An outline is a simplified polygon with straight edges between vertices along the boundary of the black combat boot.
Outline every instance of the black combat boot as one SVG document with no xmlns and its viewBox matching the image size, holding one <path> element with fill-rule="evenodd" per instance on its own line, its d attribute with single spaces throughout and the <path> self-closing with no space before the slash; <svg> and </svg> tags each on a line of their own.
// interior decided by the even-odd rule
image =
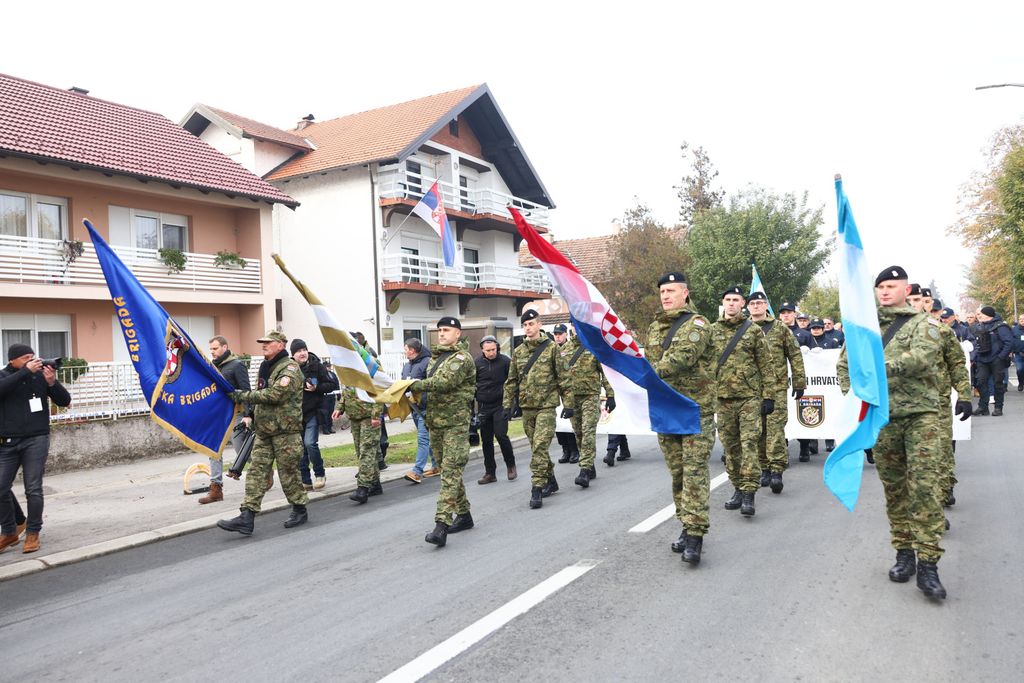
<svg viewBox="0 0 1024 683">
<path fill-rule="evenodd" d="M 254 519 L 255 513 L 247 508 L 241 508 L 240 513 L 238 516 L 229 520 L 221 520 L 217 522 L 217 526 L 223 530 L 234 531 L 249 536 L 253 533 L 254 527 Z"/>
<path fill-rule="evenodd" d="M 735 510 L 740 508 L 743 500 L 743 495 L 741 491 L 736 488 L 731 498 L 725 503 L 724 508 L 727 510 Z"/>
<path fill-rule="evenodd" d="M 1024 392 L 1024 372 L 1017 371 L 1016 375 L 1017 375 L 1018 383 L 1017 392 Z"/>
<path fill-rule="evenodd" d="M 574 464 L 578 463 L 580 458 L 580 454 L 579 454 L 578 450 L 573 450 L 570 455 L 569 463 Z"/>
<path fill-rule="evenodd" d="M 367 502 L 369 495 L 369 491 L 368 487 L 360 486 L 348 497 L 352 500 L 360 504 L 363 504 Z"/>
<path fill-rule="evenodd" d="M 597 478 L 597 474 L 595 466 L 591 466 L 588 470 L 589 474 L 589 477 L 591 481 Z"/>
<path fill-rule="evenodd" d="M 800 440 L 799 461 L 802 462 L 808 462 L 810 458 L 810 453 L 809 442 L 806 440 Z"/>
<path fill-rule="evenodd" d="M 780 494 L 784 487 L 782 472 L 772 472 L 770 476 L 770 487 L 773 494 Z"/>
<path fill-rule="evenodd" d="M 620 446 L 619 453 L 616 460 L 623 461 L 631 459 L 631 454 L 627 445 L 625 443 Z"/>
<path fill-rule="evenodd" d="M 456 515 L 451 525 L 447 529 L 447 533 L 452 534 L 465 530 L 470 529 L 474 527 L 474 522 L 469 511 L 465 513 L 456 514 Z"/>
<path fill-rule="evenodd" d="M 825 444 L 826 452 L 830 453 L 834 450 L 835 446 L 835 440 L 830 439 L 826 439 Z"/>
<path fill-rule="evenodd" d="M 368 490 L 368 496 L 372 496 L 381 495 L 383 491 L 381 483 L 379 479 L 376 479 L 371 485 Z"/>
<path fill-rule="evenodd" d="M 449 526 L 442 522 L 437 522 L 434 530 L 425 535 L 425 542 L 441 547 L 445 546 L 447 537 L 449 530 Z"/>
<path fill-rule="evenodd" d="M 542 497 L 547 497 L 559 490 L 559 487 L 556 479 L 553 474 L 549 479 L 547 483 L 542 487 Z"/>
<path fill-rule="evenodd" d="M 948 531 L 952 528 L 951 527 L 948 517 L 944 517 L 944 528 L 947 532 Z"/>
<path fill-rule="evenodd" d="M 760 487 L 765 487 L 769 486 L 771 477 L 771 472 L 768 470 L 762 470 L 760 480 Z"/>
<path fill-rule="evenodd" d="M 741 509 L 740 508 L 741 515 L 748 516 L 755 516 L 755 492 L 751 491 L 742 492 Z"/>
<path fill-rule="evenodd" d="M 995 406 L 991 414 L 991 415 L 995 417 L 999 417 L 1003 416 L 1003 411 L 1002 406 Z"/>
<path fill-rule="evenodd" d="M 866 459 L 869 464 L 875 464 L 875 460 L 873 456 L 873 450 L 869 448 L 865 450 Z"/>
<path fill-rule="evenodd" d="M 956 501 L 953 487 L 950 487 L 947 492 L 944 502 L 944 507 L 950 507 L 955 505 Z"/>
<path fill-rule="evenodd" d="M 295 505 L 293 504 L 291 513 L 288 519 L 284 523 L 284 528 L 292 528 L 298 526 L 307 522 L 308 518 L 307 509 L 305 505 Z"/>
<path fill-rule="evenodd" d="M 531 492 L 531 498 L 528 506 L 532 509 L 536 509 L 541 508 L 543 503 L 542 500 L 542 491 L 541 487 L 532 487 Z"/>
<path fill-rule="evenodd" d="M 608 450 L 605 457 L 603 458 L 603 462 L 610 467 L 614 467 L 615 463 L 615 450 Z"/>
<path fill-rule="evenodd" d="M 901 583 L 909 581 L 910 577 L 916 573 L 916 557 L 913 549 L 898 549 L 896 555 L 896 562 L 893 567 L 889 570 L 889 577 L 891 581 Z"/>
<path fill-rule="evenodd" d="M 571 454 L 571 448 L 567 445 L 562 445 L 562 455 L 557 462 L 561 464 L 565 464 L 570 462 Z"/>
<path fill-rule="evenodd" d="M 814 439 L 809 440 L 809 451 L 811 455 L 818 455 L 819 453 L 818 440 Z"/>
<path fill-rule="evenodd" d="M 979 407 L 972 412 L 972 416 L 988 416 L 989 412 L 986 404 L 983 408 L 980 404 Z"/>
<path fill-rule="evenodd" d="M 703 536 L 692 536 L 688 535 L 686 541 L 682 554 L 681 560 L 686 563 L 694 565 L 699 564 L 701 556 Z"/>
<path fill-rule="evenodd" d="M 682 553 L 685 547 L 686 541 L 689 536 L 684 528 L 679 537 L 676 541 L 672 542 L 671 547 L 672 551 L 676 553 Z"/>
<path fill-rule="evenodd" d="M 583 488 L 588 488 L 590 480 L 590 472 L 589 468 L 581 468 L 577 477 L 575 478 L 574 483 L 579 486 Z"/>
<path fill-rule="evenodd" d="M 947 595 L 946 591 L 939 579 L 936 563 L 924 562 L 918 562 L 917 586 L 927 597 L 941 599 L 945 599 Z"/>
</svg>

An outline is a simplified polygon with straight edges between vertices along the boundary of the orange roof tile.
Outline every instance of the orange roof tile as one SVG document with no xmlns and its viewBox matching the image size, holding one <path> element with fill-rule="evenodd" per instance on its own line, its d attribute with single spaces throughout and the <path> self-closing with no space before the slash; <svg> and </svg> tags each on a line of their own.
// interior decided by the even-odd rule
<svg viewBox="0 0 1024 683">
<path fill-rule="evenodd" d="M 604 235 L 595 237 L 553 241 L 553 246 L 570 260 L 574 264 L 581 274 L 595 284 L 607 281 L 611 275 L 610 270 L 611 259 L 609 253 L 616 235 Z M 529 252 L 528 244 L 524 241 L 521 246 L 518 258 L 519 265 L 525 267 L 540 267 L 539 263 Z"/>
<path fill-rule="evenodd" d="M 272 181 L 395 158 L 439 122 L 482 86 L 473 86 L 308 125 L 300 131 L 290 131 L 295 135 L 300 135 L 313 143 L 317 149 L 286 163 L 268 175 L 265 179 Z"/>
<path fill-rule="evenodd" d="M 312 150 L 313 146 L 301 136 L 292 133 L 233 113 L 205 105 L 209 110 L 219 116 L 251 137 L 281 144 L 303 150 Z"/>
</svg>

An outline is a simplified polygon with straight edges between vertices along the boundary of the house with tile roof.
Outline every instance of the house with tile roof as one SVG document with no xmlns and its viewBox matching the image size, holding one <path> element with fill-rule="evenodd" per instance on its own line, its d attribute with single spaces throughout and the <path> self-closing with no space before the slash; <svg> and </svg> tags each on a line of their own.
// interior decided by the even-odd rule
<svg viewBox="0 0 1024 683">
<path fill-rule="evenodd" d="M 614 234 L 586 238 L 559 240 L 552 240 L 552 245 L 560 252 L 589 280 L 599 289 L 613 277 L 610 254 L 615 238 Z M 524 308 L 537 310 L 541 315 L 541 321 L 544 326 L 569 322 L 569 314 L 564 300 L 557 293 L 553 296 L 530 302 Z M 530 253 L 528 246 L 524 244 L 519 252 L 518 263 L 521 267 L 539 270 L 543 267 Z"/>
<path fill-rule="evenodd" d="M 348 329 L 363 331 L 373 346 L 385 353 L 399 355 L 405 338 L 423 338 L 442 315 L 478 321 L 501 317 L 515 323 L 526 302 L 551 297 L 551 286 L 544 273 L 518 265 L 520 238 L 506 206 L 517 206 L 539 230 L 546 231 L 553 202 L 487 86 L 479 85 L 323 121 L 307 115 L 294 129 L 286 131 L 199 103 L 181 121 L 183 128 L 261 174 L 265 180 L 303 204 L 299 211 L 275 210 L 276 241 L 289 269 L 312 288 Z M 436 180 L 450 221 L 457 237 L 455 266 L 444 266 L 439 236 L 411 211 Z M 280 291 L 283 329 L 292 336 L 320 339 L 313 313 L 295 290 L 285 285 Z"/>
<path fill-rule="evenodd" d="M 299 203 L 286 193 L 159 114 L 94 97 L 81 88 L 62 89 L 0 74 L 0 326 L 3 348 L 17 342 L 30 344 L 40 357 L 82 357 L 91 363 L 128 360 L 97 257 L 81 220 L 88 217 L 151 293 L 202 345 L 216 333 L 228 338 L 236 352 L 259 353 L 258 337 L 276 323 L 276 273 L 272 266 L 273 208 L 279 206 L 290 212 Z M 159 250 L 185 257 L 181 271 L 168 267 Z"/>
</svg>

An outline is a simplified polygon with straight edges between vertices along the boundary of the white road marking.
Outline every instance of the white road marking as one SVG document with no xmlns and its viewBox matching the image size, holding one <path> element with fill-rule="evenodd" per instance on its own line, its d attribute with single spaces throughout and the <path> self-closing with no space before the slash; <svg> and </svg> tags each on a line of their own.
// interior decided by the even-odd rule
<svg viewBox="0 0 1024 683">
<path fill-rule="evenodd" d="M 672 518 L 675 514 L 675 504 L 670 504 L 628 530 L 631 533 L 647 533 L 666 521 Z M 727 473 L 723 472 L 710 481 L 710 487 L 711 491 L 727 481 L 728 477 Z"/>
<path fill-rule="evenodd" d="M 582 576 L 599 564 L 600 560 L 583 560 L 565 568 L 510 601 L 380 680 L 380 683 L 411 683 L 421 679 L 502 627 L 520 615 L 525 613 L 551 595 Z"/>
</svg>

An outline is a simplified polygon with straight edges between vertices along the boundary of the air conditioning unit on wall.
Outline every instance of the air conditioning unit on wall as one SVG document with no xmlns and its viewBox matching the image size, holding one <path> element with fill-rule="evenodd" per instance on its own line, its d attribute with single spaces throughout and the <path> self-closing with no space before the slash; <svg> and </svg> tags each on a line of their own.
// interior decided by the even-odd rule
<svg viewBox="0 0 1024 683">
<path fill-rule="evenodd" d="M 443 295 L 434 294 L 430 294 L 428 297 L 428 306 L 429 310 L 443 310 L 445 307 L 444 299 Z"/>
</svg>

